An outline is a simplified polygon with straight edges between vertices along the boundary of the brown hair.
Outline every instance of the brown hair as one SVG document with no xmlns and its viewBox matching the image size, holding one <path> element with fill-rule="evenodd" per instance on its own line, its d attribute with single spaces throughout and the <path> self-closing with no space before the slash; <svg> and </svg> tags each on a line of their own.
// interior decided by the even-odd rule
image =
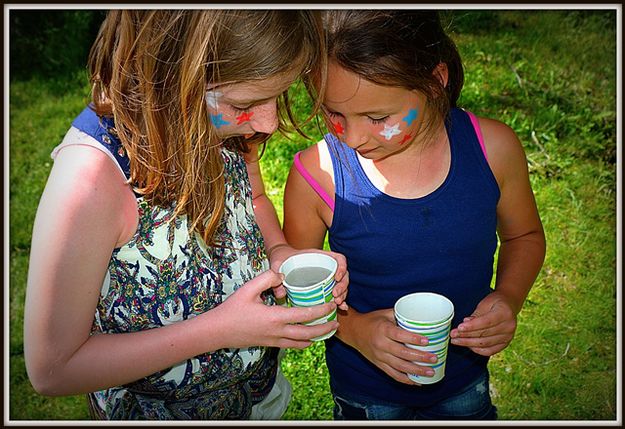
<svg viewBox="0 0 625 429">
<path fill-rule="evenodd" d="M 208 85 L 212 83 L 255 81 L 268 78 L 300 66 L 302 73 L 326 61 L 321 23 L 318 13 L 309 11 L 215 10 L 113 10 L 107 15 L 90 53 L 89 67 L 93 101 L 97 114 L 113 116 L 117 133 L 130 159 L 130 182 L 138 193 L 155 205 L 168 206 L 175 202 L 175 215 L 188 214 L 190 230 L 197 230 L 209 245 L 222 217 L 225 203 L 224 166 L 220 151 L 222 145 L 234 150 L 249 151 L 249 146 L 241 137 L 232 137 L 223 142 L 218 139 L 210 122 L 204 97 Z M 279 130 L 284 131 L 287 125 L 297 125 L 291 113 L 286 92 L 279 99 Z M 302 77 L 310 94 L 314 91 L 305 72 Z M 265 142 L 270 136 L 261 134 L 252 144 Z"/>
<path fill-rule="evenodd" d="M 451 107 L 455 107 L 463 85 L 464 77 L 462 62 L 458 51 L 454 43 L 446 34 L 441 24 L 437 11 L 427 10 L 333 10 L 324 12 L 324 22 L 330 59 L 342 67 L 376 84 L 401 87 L 411 90 L 418 90 L 427 97 L 426 109 L 435 113 L 427 115 L 426 132 L 443 121 Z M 440 63 L 446 64 L 448 71 L 448 81 L 446 87 L 441 83 L 433 72 Z"/>
</svg>

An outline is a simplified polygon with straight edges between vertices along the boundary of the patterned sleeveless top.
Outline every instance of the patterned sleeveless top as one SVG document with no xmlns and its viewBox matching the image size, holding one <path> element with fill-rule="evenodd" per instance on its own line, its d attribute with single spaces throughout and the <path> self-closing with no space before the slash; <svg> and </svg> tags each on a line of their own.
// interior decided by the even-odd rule
<svg viewBox="0 0 625 429">
<path fill-rule="evenodd" d="M 194 317 L 217 306 L 243 284 L 270 268 L 264 250 L 264 241 L 254 216 L 250 184 L 244 160 L 240 154 L 222 148 L 226 194 L 225 212 L 217 232 L 217 245 L 207 246 L 198 233 L 189 234 L 186 215 L 172 218 L 175 204 L 169 207 L 153 207 L 141 197 L 137 197 L 139 220 L 137 230 L 129 242 L 113 251 L 101 291 L 91 333 L 119 333 L 140 331 L 160 327 Z M 251 347 L 243 349 L 224 349 L 196 356 L 167 369 L 126 385 L 108 389 L 90 394 L 90 403 L 101 419 L 243 419 L 249 417 L 252 405 L 264 399 L 271 389 L 276 375 L 278 348 Z M 70 144 L 89 144 L 98 146 L 114 158 L 128 178 L 128 163 L 111 121 L 97 116 L 87 107 L 77 118 L 61 145 L 53 153 L 53 158 L 60 148 Z M 267 294 L 263 298 L 268 306 L 274 304 L 273 295 Z"/>
</svg>

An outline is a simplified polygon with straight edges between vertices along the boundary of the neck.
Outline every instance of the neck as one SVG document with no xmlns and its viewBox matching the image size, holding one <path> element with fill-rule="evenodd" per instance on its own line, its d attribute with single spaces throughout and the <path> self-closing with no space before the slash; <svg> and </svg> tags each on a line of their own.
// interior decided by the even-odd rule
<svg viewBox="0 0 625 429">
<path fill-rule="evenodd" d="M 441 131 L 437 132 L 435 136 L 426 143 L 420 141 L 416 141 L 403 151 L 383 159 L 374 161 L 363 159 L 359 159 L 369 178 L 376 187 L 387 194 L 400 198 L 417 198 L 429 194 L 441 185 L 447 176 L 449 170 L 451 157 L 450 147 L 446 131 L 443 126 Z"/>
</svg>

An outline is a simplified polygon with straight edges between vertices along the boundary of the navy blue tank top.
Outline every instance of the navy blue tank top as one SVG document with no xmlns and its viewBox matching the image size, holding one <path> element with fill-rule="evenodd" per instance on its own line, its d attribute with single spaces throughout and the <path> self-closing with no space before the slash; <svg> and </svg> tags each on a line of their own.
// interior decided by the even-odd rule
<svg viewBox="0 0 625 429">
<path fill-rule="evenodd" d="M 497 247 L 496 224 L 496 207 L 499 197 L 499 188 L 485 158 L 467 112 L 453 108 L 446 122 L 451 152 L 450 170 L 442 185 L 426 196 L 415 199 L 399 199 L 383 193 L 372 184 L 361 167 L 355 152 L 331 135 L 325 137 L 331 149 L 335 180 L 335 207 L 333 221 L 329 231 L 330 249 L 346 255 L 350 279 L 347 303 L 361 313 L 391 308 L 400 297 L 409 293 L 425 291 L 442 294 L 454 302 L 455 312 L 452 329 L 473 312 L 477 305 L 491 290 L 494 256 Z M 452 395 L 474 380 L 486 369 L 488 358 L 476 354 L 465 347 L 450 345 L 444 379 L 437 383 L 420 386 L 405 385 L 392 379 L 352 348 L 333 337 L 326 341 L 326 355 L 332 389 L 338 395 L 351 393 L 387 402 L 405 405 L 426 406 Z"/>
</svg>

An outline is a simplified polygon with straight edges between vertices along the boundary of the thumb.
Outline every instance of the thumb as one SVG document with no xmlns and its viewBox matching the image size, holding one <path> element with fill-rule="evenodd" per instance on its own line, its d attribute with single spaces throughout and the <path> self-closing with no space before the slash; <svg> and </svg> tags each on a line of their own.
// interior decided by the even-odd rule
<svg viewBox="0 0 625 429">
<path fill-rule="evenodd" d="M 246 283 L 242 289 L 245 289 L 246 292 L 255 296 L 259 296 L 261 293 L 270 288 L 280 286 L 283 280 L 283 275 L 275 272 L 271 270 L 267 270 L 261 274 Z"/>
</svg>

